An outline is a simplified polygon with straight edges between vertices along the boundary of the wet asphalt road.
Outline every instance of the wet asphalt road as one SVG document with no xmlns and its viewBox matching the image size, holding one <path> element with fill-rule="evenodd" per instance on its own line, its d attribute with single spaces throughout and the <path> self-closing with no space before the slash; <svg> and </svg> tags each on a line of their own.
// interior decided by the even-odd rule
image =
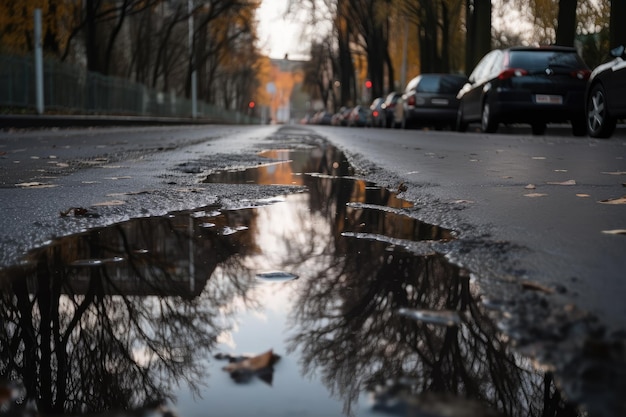
<svg viewBox="0 0 626 417">
<path fill-rule="evenodd" d="M 592 366 L 611 371 L 599 377 L 606 386 L 625 372 L 623 342 L 626 337 L 626 235 L 616 232 L 626 228 L 626 187 L 626 136 L 621 131 L 609 141 L 572 137 L 567 130 L 548 131 L 546 136 L 534 137 L 523 130 L 495 134 L 334 128 L 330 127 L 220 126 L 178 126 L 168 127 L 69 129 L 0 132 L 1 234 L 0 243 L 1 265 L 15 264 L 26 251 L 54 237 L 138 216 L 159 215 L 172 210 L 193 208 L 212 203 L 235 206 L 244 200 L 268 197 L 285 191 L 286 187 L 233 186 L 198 183 L 211 171 L 224 168 L 254 166 L 260 162 L 255 152 L 277 144 L 267 138 L 279 139 L 287 146 L 295 146 L 305 138 L 325 138 L 346 152 L 360 176 L 392 189 L 403 189 L 402 196 L 419 207 L 414 213 L 421 220 L 456 230 L 460 238 L 447 256 L 471 270 L 484 292 L 484 301 L 502 320 L 502 326 L 529 352 L 561 369 L 563 373 L 576 372 L 582 360 L 606 361 Z M 95 217 L 67 218 L 58 214 L 77 207 L 87 208 Z"/>
</svg>

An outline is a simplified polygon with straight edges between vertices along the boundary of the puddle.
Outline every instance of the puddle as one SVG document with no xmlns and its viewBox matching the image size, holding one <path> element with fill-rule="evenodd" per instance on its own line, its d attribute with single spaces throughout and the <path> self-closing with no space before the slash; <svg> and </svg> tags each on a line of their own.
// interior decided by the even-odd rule
<svg viewBox="0 0 626 417">
<path fill-rule="evenodd" d="M 577 415 L 576 410 L 564 404 L 549 375 L 536 371 L 527 360 L 512 353 L 479 303 L 469 272 L 448 263 L 432 246 L 455 238 L 454 232 L 422 223 L 405 215 L 411 205 L 393 193 L 354 178 L 346 160 L 335 148 L 296 152 L 271 151 L 270 158 L 290 162 L 272 163 L 248 170 L 213 173 L 206 182 L 218 182 L 305 185 L 309 191 L 287 195 L 257 207 L 229 210 L 211 206 L 155 218 L 141 218 L 61 239 L 28 254 L 21 265 L 0 271 L 2 328 L 0 347 L 0 410 L 22 415 L 43 414 L 96 414 L 106 410 L 136 410 L 165 415 L 159 405 L 166 404 L 182 416 L 314 416 L 536 416 Z"/>
</svg>

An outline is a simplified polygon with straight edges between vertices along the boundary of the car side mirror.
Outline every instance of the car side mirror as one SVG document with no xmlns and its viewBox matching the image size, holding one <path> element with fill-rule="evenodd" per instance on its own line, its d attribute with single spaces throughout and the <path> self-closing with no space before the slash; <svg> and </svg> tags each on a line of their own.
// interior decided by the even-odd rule
<svg viewBox="0 0 626 417">
<path fill-rule="evenodd" d="M 622 56 L 624 53 L 625 49 L 624 45 L 621 45 L 615 48 L 610 51 L 611 56 L 616 57 L 622 57 Z"/>
</svg>

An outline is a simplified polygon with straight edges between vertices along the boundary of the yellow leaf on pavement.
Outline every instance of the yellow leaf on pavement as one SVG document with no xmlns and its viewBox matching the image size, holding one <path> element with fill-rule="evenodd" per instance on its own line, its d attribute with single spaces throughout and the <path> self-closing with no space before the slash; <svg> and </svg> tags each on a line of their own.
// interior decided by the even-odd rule
<svg viewBox="0 0 626 417">
<path fill-rule="evenodd" d="M 623 197 L 612 199 L 608 199 L 599 201 L 599 203 L 604 204 L 609 204 L 613 205 L 626 204 L 626 196 L 621 196 Z"/>
<path fill-rule="evenodd" d="M 558 182 L 547 182 L 547 184 L 552 185 L 558 185 L 569 186 L 576 185 L 576 181 L 574 180 L 566 180 L 568 181 Z"/>
</svg>

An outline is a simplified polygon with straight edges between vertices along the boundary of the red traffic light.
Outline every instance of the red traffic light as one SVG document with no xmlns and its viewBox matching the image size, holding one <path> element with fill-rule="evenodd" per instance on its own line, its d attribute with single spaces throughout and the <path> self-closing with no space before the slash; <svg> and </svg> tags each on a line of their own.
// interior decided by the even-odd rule
<svg viewBox="0 0 626 417">
<path fill-rule="evenodd" d="M 369 89 L 372 88 L 372 81 L 370 80 L 366 80 L 365 83 L 365 87 Z"/>
</svg>

